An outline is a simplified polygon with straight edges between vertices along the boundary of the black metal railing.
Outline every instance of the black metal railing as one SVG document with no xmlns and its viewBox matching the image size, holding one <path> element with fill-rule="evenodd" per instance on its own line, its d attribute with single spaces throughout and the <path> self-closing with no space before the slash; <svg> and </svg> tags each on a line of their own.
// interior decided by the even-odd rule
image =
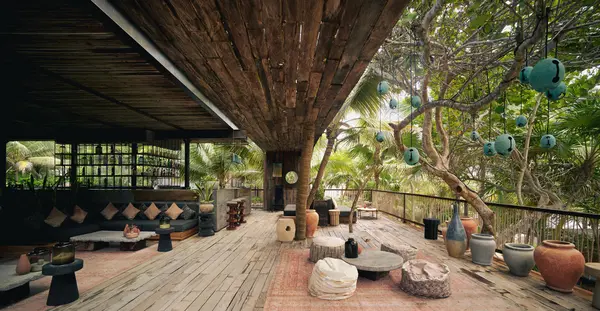
<svg viewBox="0 0 600 311">
<path fill-rule="evenodd" d="M 575 244 L 576 248 L 583 253 L 587 262 L 598 261 L 600 254 L 600 246 L 599 227 L 600 215 L 578 212 L 485 202 L 495 213 L 495 226 L 497 247 L 502 250 L 504 243 L 514 242 L 535 245 L 549 239 L 567 241 Z M 365 190 L 358 202 L 362 205 L 366 201 L 372 202 L 373 206 L 385 213 L 396 217 L 406 222 L 423 225 L 423 218 L 432 217 L 439 219 L 442 226 L 452 218 L 452 203 L 456 202 L 456 199 L 417 194 L 378 190 Z M 325 196 L 334 198 L 338 204 L 347 206 L 351 205 L 358 191 L 354 189 L 325 189 Z M 481 226 L 481 220 L 475 210 L 467 205 L 465 200 L 459 200 L 462 208 L 461 215 L 467 214 L 471 217 Z"/>
</svg>

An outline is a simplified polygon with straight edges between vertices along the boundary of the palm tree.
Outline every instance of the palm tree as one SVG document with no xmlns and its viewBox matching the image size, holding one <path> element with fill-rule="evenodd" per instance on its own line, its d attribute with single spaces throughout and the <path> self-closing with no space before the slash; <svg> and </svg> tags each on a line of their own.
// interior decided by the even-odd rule
<svg viewBox="0 0 600 311">
<path fill-rule="evenodd" d="M 19 174 L 30 174 L 37 178 L 41 178 L 42 175 L 47 175 L 51 172 L 55 162 L 54 153 L 54 142 L 50 141 L 9 141 L 6 146 L 6 150 L 7 176 L 11 176 L 14 172 L 14 182 L 19 182 Z"/>
</svg>

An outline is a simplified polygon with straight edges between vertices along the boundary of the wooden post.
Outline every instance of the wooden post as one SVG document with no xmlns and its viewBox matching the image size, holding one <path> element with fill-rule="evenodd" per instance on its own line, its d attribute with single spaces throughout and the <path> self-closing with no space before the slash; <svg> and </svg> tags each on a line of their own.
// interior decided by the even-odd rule
<svg viewBox="0 0 600 311">
<path fill-rule="evenodd" d="M 71 152 L 70 168 L 69 181 L 71 189 L 74 190 L 76 186 L 77 180 L 77 172 L 78 164 L 77 166 L 78 150 L 78 144 L 76 143 L 72 143 L 71 146 Z"/>
<path fill-rule="evenodd" d="M 296 211 L 296 234 L 295 236 L 296 240 L 302 240 L 306 239 L 306 217 L 307 201 L 309 193 L 311 162 L 314 146 L 315 139 L 314 135 L 315 129 L 315 124 L 313 119 L 314 115 L 304 122 L 303 135 L 302 134 L 303 143 L 300 160 L 299 170 L 298 174 L 299 176 L 297 184 Z"/>
<path fill-rule="evenodd" d="M 403 194 L 403 223 L 406 223 L 406 194 Z"/>
<path fill-rule="evenodd" d="M 3 138 L 0 138 L 0 155 L 3 159 L 0 164 L 0 182 L 1 180 L 0 189 L 0 197 L 3 195 L 6 187 L 6 169 L 7 171 L 6 162 L 6 145 L 7 141 Z"/>
<path fill-rule="evenodd" d="M 136 189 L 137 187 L 137 162 L 138 144 L 136 143 L 132 143 L 132 157 L 131 161 L 132 169 L 132 176 L 131 185 L 132 189 Z"/>
<path fill-rule="evenodd" d="M 190 189 L 190 141 L 189 139 L 185 139 L 184 144 L 184 162 L 185 160 L 184 167 L 184 185 L 185 189 Z"/>
</svg>

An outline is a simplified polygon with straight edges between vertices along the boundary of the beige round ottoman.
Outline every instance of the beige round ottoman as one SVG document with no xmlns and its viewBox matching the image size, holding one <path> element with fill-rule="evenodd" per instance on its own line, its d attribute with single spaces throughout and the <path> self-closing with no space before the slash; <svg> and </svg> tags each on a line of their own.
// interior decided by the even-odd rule
<svg viewBox="0 0 600 311">
<path fill-rule="evenodd" d="M 332 209 L 328 211 L 329 215 L 329 224 L 332 226 L 338 226 L 339 224 L 340 210 L 338 209 Z"/>
<path fill-rule="evenodd" d="M 313 269 L 309 282 L 308 288 L 311 295 L 321 299 L 330 300 L 339 300 L 351 297 L 355 291 L 358 277 L 358 271 L 354 266 L 350 265 L 339 259 L 331 258 L 326 258 L 318 261 Z"/>
<path fill-rule="evenodd" d="M 294 240 L 296 228 L 295 226 L 295 222 L 293 218 L 287 218 L 281 217 L 283 218 L 279 218 L 276 226 L 277 236 L 279 241 L 284 242 L 290 242 Z"/>
<path fill-rule="evenodd" d="M 313 239 L 310 249 L 310 253 L 309 260 L 312 262 L 316 262 L 320 260 L 328 257 L 335 258 L 340 258 L 344 255 L 344 251 L 345 241 L 341 239 L 336 237 L 326 236 L 321 236 Z"/>
</svg>

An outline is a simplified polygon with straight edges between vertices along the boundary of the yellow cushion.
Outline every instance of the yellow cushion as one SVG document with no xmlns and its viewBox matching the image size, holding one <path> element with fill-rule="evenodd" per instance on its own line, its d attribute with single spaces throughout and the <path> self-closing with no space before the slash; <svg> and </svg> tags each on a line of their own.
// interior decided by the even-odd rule
<svg viewBox="0 0 600 311">
<path fill-rule="evenodd" d="M 176 203 L 172 203 L 172 204 L 165 212 L 165 214 L 171 218 L 173 220 L 177 219 L 182 212 L 183 214 L 183 210 L 178 207 Z"/>
<path fill-rule="evenodd" d="M 76 205 L 74 209 L 73 215 L 70 218 L 74 221 L 81 224 L 82 223 L 83 223 L 88 213 L 77 205 Z"/>
<path fill-rule="evenodd" d="M 132 203 L 129 203 L 127 207 L 121 212 L 123 216 L 130 220 L 133 220 L 135 217 L 140 211 L 140 210 L 134 207 Z"/>
<path fill-rule="evenodd" d="M 107 206 L 101 211 L 101 213 L 107 220 L 111 220 L 119 211 L 110 201 Z"/>
<path fill-rule="evenodd" d="M 160 213 L 161 212 L 160 209 L 158 209 L 154 203 L 150 203 L 152 204 L 144 211 L 144 213 L 147 217 L 150 220 L 154 220 Z"/>
<path fill-rule="evenodd" d="M 56 228 L 60 226 L 64 221 L 67 217 L 67 215 L 62 212 L 54 207 L 53 208 L 48 216 L 44 221 L 46 223 L 51 226 Z"/>
</svg>

